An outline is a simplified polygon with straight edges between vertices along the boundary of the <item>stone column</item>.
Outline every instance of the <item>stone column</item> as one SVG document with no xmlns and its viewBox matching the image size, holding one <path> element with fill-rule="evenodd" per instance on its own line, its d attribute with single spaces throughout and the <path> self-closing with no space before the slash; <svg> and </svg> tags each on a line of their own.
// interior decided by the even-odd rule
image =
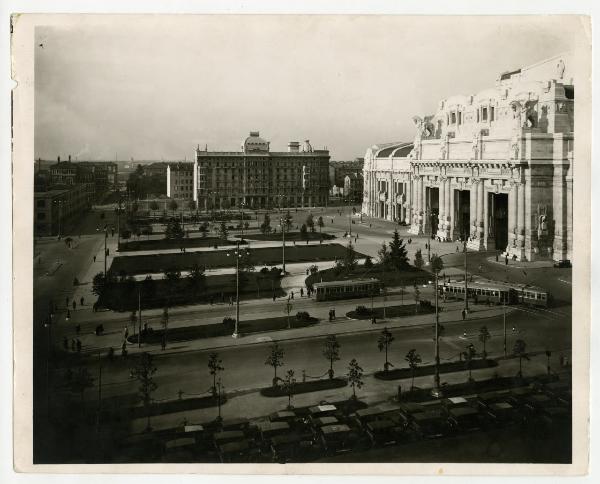
<svg viewBox="0 0 600 484">
<path fill-rule="evenodd" d="M 478 185 L 477 200 L 477 230 L 478 238 L 483 238 L 484 216 L 484 179 L 480 180 Z"/>
<path fill-rule="evenodd" d="M 484 190 L 483 199 L 484 204 L 483 217 L 483 244 L 486 249 L 488 249 L 489 241 L 489 192 Z"/>
<path fill-rule="evenodd" d="M 470 190 L 470 211 L 469 234 L 469 238 L 473 230 L 474 226 L 476 225 L 477 211 L 477 182 L 472 182 Z"/>
<path fill-rule="evenodd" d="M 439 208 L 438 219 L 438 231 L 437 235 L 443 238 L 443 231 L 445 227 L 445 218 L 446 214 L 445 195 L 446 180 L 442 179 L 439 183 L 438 194 L 438 204 Z"/>
<path fill-rule="evenodd" d="M 508 247 L 515 247 L 517 224 L 517 186 L 513 183 L 510 190 L 508 197 L 509 212 L 508 217 Z"/>
<path fill-rule="evenodd" d="M 449 233 L 450 229 L 450 221 L 452 216 L 451 203 L 451 195 L 450 197 L 451 189 L 451 182 L 450 178 L 446 178 L 445 189 L 445 203 L 444 226 L 444 231 L 446 239 L 450 237 Z"/>
<path fill-rule="evenodd" d="M 518 196 L 517 219 L 517 228 L 518 242 L 517 246 L 521 249 L 524 245 L 525 225 L 525 187 L 523 183 L 518 184 Z"/>
<path fill-rule="evenodd" d="M 450 180 L 448 180 L 449 196 L 449 205 L 450 207 L 448 219 L 449 221 L 449 232 L 448 230 L 450 240 L 454 240 L 454 230 L 456 221 L 455 218 L 455 190 L 451 186 Z"/>
</svg>

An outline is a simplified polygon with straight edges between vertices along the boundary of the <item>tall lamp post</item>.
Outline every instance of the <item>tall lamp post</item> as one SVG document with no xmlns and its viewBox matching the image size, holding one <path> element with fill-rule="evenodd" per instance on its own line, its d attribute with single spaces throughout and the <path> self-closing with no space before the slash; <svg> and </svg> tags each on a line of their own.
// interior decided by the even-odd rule
<svg viewBox="0 0 600 484">
<path fill-rule="evenodd" d="M 107 268 L 107 245 L 108 229 L 108 225 L 105 224 L 103 231 L 104 231 L 104 276 L 106 280 Z M 101 231 L 99 230 L 101 229 L 97 228 L 97 232 Z"/>
<path fill-rule="evenodd" d="M 286 272 L 285 259 L 285 245 L 286 247 L 285 238 L 285 233 L 286 229 L 287 221 L 285 218 L 281 218 L 280 221 L 282 236 L 282 264 L 283 274 L 284 276 Z"/>
<path fill-rule="evenodd" d="M 241 218 L 241 234 L 243 240 L 244 232 L 244 210 L 245 202 L 242 201 L 240 204 Z"/>
<path fill-rule="evenodd" d="M 235 321 L 234 332 L 232 335 L 233 338 L 239 338 L 239 331 L 238 333 L 239 326 L 239 317 L 240 313 L 239 308 L 239 261 L 242 256 L 240 252 L 240 241 L 236 241 L 236 250 L 231 253 L 227 253 L 227 256 L 234 256 L 236 260 L 236 316 Z"/>
<path fill-rule="evenodd" d="M 443 268 L 443 262 L 441 258 L 435 254 L 434 255 L 431 266 L 435 276 L 435 354 L 435 362 L 434 385 L 432 392 L 433 395 L 437 397 L 441 396 L 440 374 L 439 369 L 440 364 L 439 347 L 440 326 L 439 324 L 438 281 L 439 273 Z"/>
</svg>

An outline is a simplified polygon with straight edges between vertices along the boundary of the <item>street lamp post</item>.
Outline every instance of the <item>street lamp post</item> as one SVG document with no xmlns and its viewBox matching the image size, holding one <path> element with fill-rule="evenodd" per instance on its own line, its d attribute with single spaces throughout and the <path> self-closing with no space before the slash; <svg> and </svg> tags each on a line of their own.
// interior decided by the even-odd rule
<svg viewBox="0 0 600 484">
<path fill-rule="evenodd" d="M 439 316 L 438 293 L 438 271 L 434 271 L 435 275 L 435 363 L 434 386 L 434 390 L 438 396 L 440 392 L 440 380 L 439 365 L 440 361 L 439 354 Z"/>
<path fill-rule="evenodd" d="M 280 218 L 282 237 L 282 261 L 283 275 L 285 276 L 286 271 L 285 260 L 285 229 L 287 224 L 285 223 L 288 221 L 283 218 L 281 220 Z"/>
<path fill-rule="evenodd" d="M 507 355 L 507 341 L 506 320 L 506 299 L 507 298 L 503 297 L 503 345 L 504 357 L 508 356 Z"/>
<path fill-rule="evenodd" d="M 236 249 L 234 253 L 233 253 L 235 257 L 236 261 L 236 315 L 235 322 L 234 331 L 232 335 L 233 338 L 239 338 L 239 331 L 238 333 L 239 326 L 239 317 L 240 313 L 239 308 L 239 260 L 241 256 L 240 251 L 240 241 L 236 241 Z M 229 256 L 230 254 L 226 254 Z"/>
</svg>

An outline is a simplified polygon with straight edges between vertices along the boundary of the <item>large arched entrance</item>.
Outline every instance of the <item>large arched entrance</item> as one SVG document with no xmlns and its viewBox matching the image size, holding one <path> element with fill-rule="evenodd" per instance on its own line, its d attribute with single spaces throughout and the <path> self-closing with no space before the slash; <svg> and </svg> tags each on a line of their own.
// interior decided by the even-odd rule
<svg viewBox="0 0 600 484">
<path fill-rule="evenodd" d="M 470 232 L 470 190 L 456 190 L 455 201 L 455 220 L 456 220 L 454 236 L 455 239 L 459 238 L 464 239 L 468 237 Z"/>
<path fill-rule="evenodd" d="M 498 193 L 491 193 L 488 202 L 488 211 L 490 219 L 488 220 L 489 228 L 489 237 L 488 241 L 494 244 L 493 249 L 504 249 L 508 243 L 508 194 Z M 493 247 L 487 247 L 490 249 Z"/>
</svg>

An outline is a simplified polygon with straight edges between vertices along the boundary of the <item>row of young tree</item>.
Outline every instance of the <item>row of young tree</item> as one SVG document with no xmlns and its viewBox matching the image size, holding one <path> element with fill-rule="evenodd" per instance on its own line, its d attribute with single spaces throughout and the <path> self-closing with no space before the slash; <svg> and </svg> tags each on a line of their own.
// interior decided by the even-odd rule
<svg viewBox="0 0 600 484">
<path fill-rule="evenodd" d="M 154 377 L 157 369 L 154 363 L 154 358 L 150 353 L 144 352 L 136 360 L 130 374 L 139 384 L 137 396 L 144 407 L 147 419 L 147 430 L 151 429 L 150 424 L 151 408 L 154 393 L 158 387 Z M 277 377 L 277 369 L 284 366 L 284 350 L 275 342 L 270 348 L 264 364 L 273 367 L 274 373 L 272 383 L 273 387 L 281 385 L 288 397 L 288 407 L 290 407 L 296 384 L 295 372 L 292 368 L 286 372 L 284 378 Z M 216 351 L 208 354 L 207 368 L 212 381 L 209 390 L 211 396 L 218 400 L 219 416 L 223 389 L 220 374 L 225 371 L 222 360 Z M 85 390 L 94 386 L 95 380 L 86 367 L 78 367 L 75 372 L 70 372 L 67 383 L 71 391 L 78 393 L 83 404 Z M 340 343 L 335 335 L 328 335 L 324 342 L 322 354 L 329 364 L 327 372 L 329 379 L 335 378 L 334 363 L 340 360 Z M 363 387 L 364 370 L 354 357 L 347 365 L 345 376 L 352 389 L 352 399 L 357 399 L 356 391 Z M 380 334 L 377 343 L 378 350 L 385 353 L 384 371 L 388 371 L 392 365 L 387 356 L 395 337 L 385 327 Z M 423 359 L 416 349 L 412 348 L 406 354 L 404 358 L 411 370 L 411 391 L 414 387 L 415 373 Z M 529 359 L 524 340 L 519 339 L 514 342 L 513 355 L 519 358 L 519 371 L 518 376 L 522 378 L 522 359 Z M 470 344 L 462 354 L 471 381 L 471 364 L 478 355 L 474 345 Z M 479 339 L 483 344 L 482 358 L 487 358 L 486 343 L 492 336 L 484 325 L 479 332 Z M 163 317 L 165 328 L 168 322 L 168 310 Z M 180 399 L 183 392 L 179 391 Z"/>
</svg>

